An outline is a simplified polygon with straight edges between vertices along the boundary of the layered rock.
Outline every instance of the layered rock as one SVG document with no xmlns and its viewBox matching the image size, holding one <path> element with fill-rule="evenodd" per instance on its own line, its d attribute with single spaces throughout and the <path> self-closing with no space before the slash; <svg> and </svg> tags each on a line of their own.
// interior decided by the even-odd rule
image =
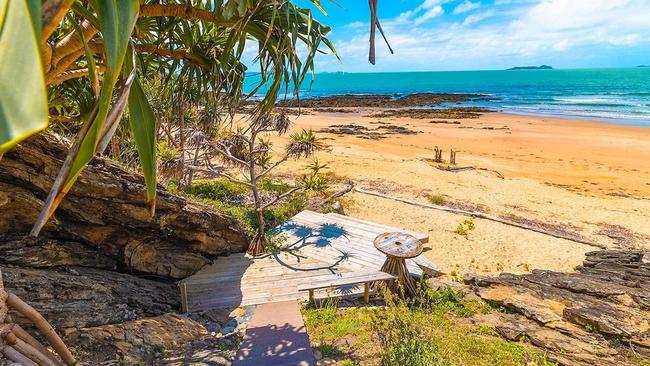
<svg viewBox="0 0 650 366">
<path fill-rule="evenodd" d="M 177 348 L 202 339 L 207 330 L 200 324 L 172 313 L 180 311 L 180 296 L 175 281 L 193 274 L 217 256 L 244 251 L 247 246 L 247 238 L 235 220 L 212 207 L 192 202 L 159 188 L 156 215 L 151 219 L 144 203 L 145 187 L 143 178 L 101 158 L 95 158 L 83 172 L 39 237 L 35 239 L 27 235 L 37 217 L 67 152 L 67 145 L 51 136 L 41 135 L 29 139 L 7 153 L 0 161 L 0 267 L 6 290 L 17 295 L 41 313 L 66 340 L 69 345 L 83 353 L 78 355 L 84 364 L 95 365 L 99 361 L 119 360 L 135 365 L 163 356 L 166 348 Z M 33 331 L 27 321 L 14 313 L 17 322 Z"/>
<path fill-rule="evenodd" d="M 574 273 L 562 273 L 550 271 L 536 270 L 529 274 L 519 275 L 504 273 L 497 277 L 488 277 L 472 275 L 466 276 L 465 282 L 472 285 L 477 295 L 488 302 L 504 307 L 508 312 L 491 314 L 480 320 L 495 328 L 505 338 L 512 340 L 528 339 L 532 344 L 545 350 L 559 363 L 567 365 L 602 365 L 627 364 L 636 357 L 650 357 L 650 264 L 645 262 L 641 253 L 618 251 L 598 251 L 588 253 L 582 266 Z"/>
<path fill-rule="evenodd" d="M 95 365 L 108 361 L 119 359 L 122 364 L 130 365 L 143 364 L 157 364 L 152 361 L 164 358 L 168 352 L 179 348 L 183 348 L 198 339 L 207 335 L 205 328 L 200 324 L 188 318 L 175 314 L 165 314 L 161 316 L 90 328 L 83 328 L 69 334 L 65 337 L 65 341 L 70 344 L 75 344 L 84 354 L 82 365 Z"/>
<path fill-rule="evenodd" d="M 2 271 L 6 289 L 34 307 L 60 332 L 70 332 L 69 328 L 84 328 L 107 324 L 119 323 L 146 317 L 156 316 L 179 309 L 180 304 L 177 286 L 170 282 L 154 281 L 125 274 L 91 268 L 73 267 L 54 269 L 9 268 L 5 267 Z M 19 323 L 24 323 L 19 319 Z"/>
<path fill-rule="evenodd" d="M 150 218 L 144 202 L 145 190 L 143 178 L 126 171 L 110 161 L 99 158 L 94 159 L 81 175 L 37 240 L 27 239 L 26 235 L 35 221 L 67 151 L 65 145 L 46 135 L 34 137 L 5 154 L 0 163 L 0 249 L 3 253 L 0 263 L 39 268 L 66 265 L 77 265 L 150 274 L 166 278 L 179 279 L 191 275 L 216 256 L 245 250 L 248 241 L 236 221 L 211 207 L 186 200 L 159 188 L 155 218 Z"/>
</svg>

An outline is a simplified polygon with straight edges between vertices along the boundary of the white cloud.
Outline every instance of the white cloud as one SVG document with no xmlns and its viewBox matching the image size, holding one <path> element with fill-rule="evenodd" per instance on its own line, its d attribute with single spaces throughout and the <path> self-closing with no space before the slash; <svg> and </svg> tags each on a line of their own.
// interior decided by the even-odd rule
<svg viewBox="0 0 650 366">
<path fill-rule="evenodd" d="M 516 6 L 484 6 L 485 11 L 471 14 L 461 22 L 451 22 L 440 16 L 435 8 L 444 4 L 444 0 L 430 0 L 392 20 L 388 19 L 381 23 L 395 52 L 392 56 L 382 44 L 378 42 L 377 53 L 378 66 L 371 70 L 389 70 L 412 69 L 427 70 L 445 68 L 480 68 L 480 63 L 494 63 L 513 64 L 520 62 L 552 61 L 555 54 L 571 55 L 576 51 L 589 47 L 626 47 L 643 45 L 650 48 L 650 0 L 536 0 L 533 4 L 518 0 Z M 347 72 L 360 68 L 367 70 L 367 30 L 359 29 L 352 37 L 336 43 Z M 424 25 L 426 11 L 432 11 L 430 17 L 438 17 L 435 22 L 429 22 Z M 492 21 L 486 24 L 479 21 L 492 16 Z M 419 24 L 414 23 L 419 17 L 425 17 Z M 584 57 L 598 57 L 597 52 Z"/>
<path fill-rule="evenodd" d="M 455 14 L 460 14 L 473 10 L 477 9 L 481 7 L 481 3 L 479 2 L 473 3 L 473 2 L 469 0 L 465 0 L 464 2 L 455 7 L 452 13 Z"/>
<path fill-rule="evenodd" d="M 467 26 L 468 25 L 479 22 L 494 15 L 494 11 L 491 10 L 480 13 L 474 13 L 466 17 L 464 21 L 463 20 L 463 25 Z"/>
<path fill-rule="evenodd" d="M 394 21 L 400 22 L 404 22 L 413 21 L 417 24 L 420 24 L 426 21 L 441 15 L 445 12 L 444 11 L 441 5 L 451 0 L 425 0 L 417 7 L 411 10 L 401 13 Z"/>
<path fill-rule="evenodd" d="M 423 14 L 414 19 L 414 23 L 416 24 L 420 24 L 426 21 L 436 17 L 442 15 L 444 12 L 443 8 L 439 5 L 437 5 L 428 10 Z"/>
</svg>

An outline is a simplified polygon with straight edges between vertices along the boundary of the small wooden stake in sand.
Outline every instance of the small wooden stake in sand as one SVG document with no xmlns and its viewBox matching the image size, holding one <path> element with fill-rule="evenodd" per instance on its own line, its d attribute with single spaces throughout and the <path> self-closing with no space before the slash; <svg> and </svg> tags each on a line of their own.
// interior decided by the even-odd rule
<svg viewBox="0 0 650 366">
<path fill-rule="evenodd" d="M 375 248 L 388 256 L 380 271 L 395 275 L 398 280 L 388 281 L 388 289 L 394 293 L 404 296 L 415 296 L 417 289 L 417 284 L 408 271 L 405 260 L 408 258 L 413 258 L 419 256 L 423 250 L 423 244 L 412 235 L 396 232 L 382 234 L 376 237 L 374 241 Z"/>
</svg>

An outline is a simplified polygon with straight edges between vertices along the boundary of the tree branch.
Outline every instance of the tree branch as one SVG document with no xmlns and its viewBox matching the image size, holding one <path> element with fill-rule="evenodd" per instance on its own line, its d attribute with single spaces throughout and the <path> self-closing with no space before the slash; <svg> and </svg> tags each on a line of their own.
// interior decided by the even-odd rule
<svg viewBox="0 0 650 366">
<path fill-rule="evenodd" d="M 79 50 L 83 50 L 84 45 L 82 39 L 76 31 L 72 31 L 57 43 L 53 49 L 52 54 L 51 65 L 57 65 L 65 57 Z M 85 39 L 89 42 L 99 31 L 88 20 L 84 20 L 81 24 L 80 27 L 83 33 Z"/>
<path fill-rule="evenodd" d="M 194 19 L 215 22 L 224 19 L 220 17 L 220 13 L 194 7 L 189 4 L 185 5 L 177 4 L 142 4 L 140 8 L 140 17 L 159 17 L 163 16 L 170 17 L 177 17 L 188 20 Z"/>
<path fill-rule="evenodd" d="M 287 153 L 286 155 L 267 168 L 255 178 L 257 179 L 261 178 L 267 174 L 275 168 L 287 160 L 290 156 L 291 155 Z"/>
<path fill-rule="evenodd" d="M 86 76 L 88 76 L 89 72 L 88 68 L 81 68 L 83 69 L 78 69 L 66 71 L 62 73 L 57 76 L 50 79 L 47 85 L 56 85 L 61 83 L 64 81 L 72 79 L 79 78 Z M 101 71 L 105 70 L 103 65 L 97 65 L 97 70 Z"/>
<path fill-rule="evenodd" d="M 183 60 L 189 63 L 194 64 L 201 67 L 209 67 L 201 60 L 197 60 L 197 57 L 193 57 L 194 55 L 188 51 L 184 49 L 179 49 L 173 50 L 168 48 L 160 47 L 159 45 L 149 44 L 135 44 L 134 47 L 137 52 L 144 53 L 155 54 L 175 60 Z"/>
<path fill-rule="evenodd" d="M 226 146 L 220 143 L 208 143 L 208 146 L 212 147 L 215 150 L 220 154 L 234 162 L 248 167 L 248 163 L 234 156 Z"/>
<path fill-rule="evenodd" d="M 74 0 L 47 0 L 42 5 L 42 35 L 41 42 L 45 43 L 56 29 L 56 28 L 74 2 Z"/>
<path fill-rule="evenodd" d="M 211 168 L 207 169 L 196 166 L 190 165 L 187 168 L 191 170 L 202 172 L 219 176 L 227 178 L 230 181 L 234 183 L 243 185 L 249 188 L 253 188 L 253 185 L 249 183 L 235 178 L 231 175 L 222 170 L 218 170 Z"/>
<path fill-rule="evenodd" d="M 271 206 L 281 200 L 291 195 L 300 189 L 299 187 L 295 187 L 290 190 L 278 196 L 274 199 L 271 202 L 267 203 L 260 207 L 260 210 L 264 210 L 270 206 Z"/>
</svg>

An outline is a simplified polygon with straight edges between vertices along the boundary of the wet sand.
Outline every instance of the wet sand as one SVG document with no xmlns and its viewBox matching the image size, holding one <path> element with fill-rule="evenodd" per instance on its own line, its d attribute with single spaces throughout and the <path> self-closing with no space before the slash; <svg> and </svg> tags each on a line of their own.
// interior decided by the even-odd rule
<svg viewBox="0 0 650 366">
<path fill-rule="evenodd" d="M 347 113 L 306 110 L 307 114 L 293 117 L 293 130 L 308 128 L 325 131 L 318 134 L 330 147 L 330 151 L 317 153 L 320 163 L 328 163 L 331 171 L 340 179 L 351 179 L 361 187 L 427 203 L 429 194 L 443 196 L 445 204 L 478 209 L 497 215 L 515 217 L 558 228 L 609 246 L 650 250 L 650 128 L 616 125 L 597 122 L 486 113 L 477 118 L 451 119 L 393 116 L 374 117 L 382 110 L 353 108 Z M 538 268 L 567 271 L 581 263 L 584 253 L 598 248 L 481 219 L 474 219 L 475 227 L 466 238 L 453 232 L 468 217 L 419 207 L 358 193 L 352 193 L 347 196 L 346 213 L 358 218 L 430 233 L 430 250 L 424 253 L 447 273 L 459 276 L 466 272 L 523 272 Z M 454 172 L 438 170 L 432 162 L 436 145 L 443 150 L 443 159 L 449 159 L 449 149 L 457 150 L 456 166 L 471 166 L 483 169 Z M 285 164 L 279 172 L 291 175 L 301 173 L 305 160 Z M 362 130 L 343 133 L 335 129 L 350 125 L 363 126 Z M 287 137 L 274 138 L 276 145 L 284 145 Z M 401 127 L 411 132 L 400 133 Z"/>
</svg>

